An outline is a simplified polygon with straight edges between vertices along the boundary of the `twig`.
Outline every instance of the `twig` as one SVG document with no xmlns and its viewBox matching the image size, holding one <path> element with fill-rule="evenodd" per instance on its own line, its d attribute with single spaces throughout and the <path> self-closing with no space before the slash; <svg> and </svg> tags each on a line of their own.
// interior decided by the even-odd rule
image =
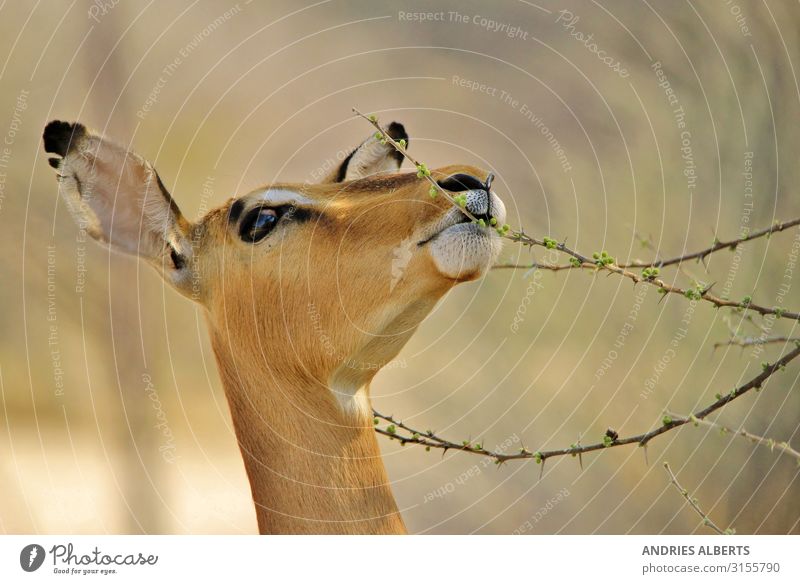
<svg viewBox="0 0 800 584">
<path fill-rule="evenodd" d="M 777 317 L 800 321 L 800 313 L 777 307 L 770 308 L 753 303 L 751 297 L 746 297 L 740 301 L 736 301 L 716 296 L 709 292 L 714 285 L 702 286 L 697 285 L 693 288 L 684 288 L 670 284 L 652 275 L 643 274 L 639 275 L 613 263 L 613 258 L 607 257 L 600 257 L 589 260 L 582 255 L 568 248 L 562 243 L 546 245 L 545 243 L 514 231 L 509 238 L 518 241 L 522 241 L 528 245 L 540 245 L 564 252 L 576 259 L 572 265 L 579 268 L 609 271 L 632 281 L 635 285 L 641 283 L 658 287 L 660 294 L 677 294 L 693 300 L 702 300 L 710 303 L 719 308 L 725 307 L 756 312 L 762 315 L 773 315 Z M 547 266 L 543 268 L 555 271 L 568 268 L 560 266 Z M 530 269 L 531 266 L 524 266 Z"/>
<path fill-rule="evenodd" d="M 512 460 L 534 459 L 539 464 L 550 458 L 569 455 L 576 456 L 589 452 L 626 445 L 637 444 L 643 448 L 655 437 L 696 420 L 702 420 L 714 412 L 753 389 L 758 389 L 776 372 L 784 369 L 786 365 L 800 355 L 800 346 L 794 349 L 772 364 L 763 364 L 761 373 L 742 385 L 725 394 L 717 394 L 716 400 L 705 408 L 696 412 L 689 418 L 674 418 L 665 414 L 661 425 L 647 432 L 625 438 L 619 438 L 607 433 L 601 442 L 585 445 L 574 444 L 567 448 L 532 451 L 522 448 L 519 453 L 509 454 L 491 451 L 478 444 L 473 444 L 468 441 L 458 443 L 447 440 L 430 431 L 420 431 L 398 421 L 391 416 L 387 416 L 373 410 L 377 425 L 381 419 L 390 423 L 385 429 L 376 427 L 376 432 L 404 443 L 418 444 L 435 449 L 464 451 L 493 458 L 499 464 Z M 405 435 L 401 434 L 397 429 L 405 431 Z"/>
<path fill-rule="evenodd" d="M 772 438 L 768 438 L 754 434 L 742 428 L 735 430 L 723 425 L 707 419 L 698 419 L 691 416 L 687 417 L 676 414 L 669 414 L 675 419 L 682 420 L 693 423 L 696 427 L 701 424 L 713 428 L 717 429 L 723 434 L 731 434 L 741 436 L 758 445 L 767 446 L 772 452 L 776 449 L 785 454 L 797 460 L 798 466 L 800 466 L 800 453 L 796 450 L 787 442 L 778 442 Z"/>
<path fill-rule="evenodd" d="M 556 272 L 564 270 L 577 269 L 581 268 L 582 266 L 567 264 L 542 264 L 534 261 L 526 264 L 510 263 L 499 263 L 492 266 L 492 269 L 522 269 L 526 270 L 533 269 L 538 269 Z M 594 268 L 594 266 L 587 266 L 590 268 Z"/>
<path fill-rule="evenodd" d="M 436 193 L 442 195 L 454 206 L 459 209 L 462 213 L 473 221 L 478 223 L 478 219 L 464 206 L 461 206 L 449 192 L 441 187 L 428 170 L 426 165 L 409 154 L 405 147 L 393 139 L 389 133 L 382 127 L 375 116 L 367 116 L 354 107 L 352 110 L 356 115 L 366 120 L 374 127 L 381 136 L 381 140 L 390 144 L 393 148 L 414 165 L 420 178 L 424 178 L 431 184 L 431 188 L 436 188 Z"/>
<path fill-rule="evenodd" d="M 716 349 L 725 346 L 737 346 L 744 347 L 756 345 L 761 345 L 781 343 L 800 343 L 800 337 L 774 336 L 776 337 L 733 337 L 727 340 L 714 343 L 713 347 Z"/>
<path fill-rule="evenodd" d="M 717 241 L 710 248 L 655 263 L 635 262 L 617 265 L 614 258 L 603 252 L 594 253 L 590 258 L 549 237 L 538 239 L 530 236 L 522 230 L 516 231 L 505 225 L 496 230 L 503 237 L 530 247 L 538 246 L 557 250 L 570 256 L 570 267 L 606 270 L 632 280 L 634 284 L 643 283 L 658 286 L 660 292 L 683 295 L 692 300 L 703 300 L 711 303 L 718 307 L 726 307 L 757 312 L 762 315 L 771 315 L 800 321 L 800 313 L 788 311 L 778 307 L 770 308 L 754 304 L 748 296 L 741 301 L 734 301 L 709 294 L 712 286 L 690 288 L 686 289 L 671 285 L 656 277 L 660 267 L 681 263 L 689 259 L 702 258 L 721 249 L 734 249 L 739 244 L 760 237 L 785 230 L 800 223 L 800 217 L 765 228 L 734 240 L 725 242 Z M 366 120 L 376 128 L 382 140 L 390 144 L 416 167 L 418 176 L 426 178 L 433 188 L 475 223 L 483 223 L 462 204 L 459 204 L 432 176 L 426 165 L 409 154 L 404 146 L 394 140 L 380 124 L 375 116 L 366 116 L 354 107 L 353 113 Z M 641 276 L 627 270 L 636 267 L 645 268 Z M 560 266 L 554 266 L 547 268 L 555 271 L 568 268 Z"/>
<path fill-rule="evenodd" d="M 538 239 L 530 236 L 523 231 L 510 230 L 507 225 L 497 230 L 501 236 L 530 247 L 540 246 L 551 250 L 555 249 L 570 256 L 569 266 L 533 264 L 528 265 L 502 264 L 496 267 L 505 268 L 519 267 L 544 269 L 555 271 L 574 268 L 603 270 L 620 275 L 633 281 L 634 285 L 641 283 L 657 286 L 662 294 L 678 294 L 693 300 L 704 300 L 717 306 L 752 311 L 764 315 L 768 314 L 800 321 L 800 313 L 787 311 L 781 308 L 769 308 L 754 304 L 749 297 L 737 302 L 710 294 L 712 285 L 686 289 L 668 284 L 657 277 L 658 268 L 684 262 L 690 259 L 701 259 L 721 249 L 735 249 L 739 244 L 773 233 L 783 231 L 800 223 L 800 217 L 749 234 L 728 242 L 715 241 L 711 248 L 669 259 L 652 262 L 635 261 L 619 265 L 605 252 L 593 254 L 590 258 L 549 237 Z M 621 439 L 607 433 L 602 442 L 589 445 L 575 444 L 566 449 L 530 452 L 523 447 L 518 454 L 505 454 L 484 449 L 481 445 L 464 441 L 460 444 L 443 439 L 431 431 L 421 432 L 374 410 L 376 426 L 382 419 L 390 424 L 384 429 L 375 427 L 377 432 L 404 444 L 409 443 L 424 445 L 426 449 L 459 450 L 491 457 L 499 464 L 509 460 L 534 458 L 537 463 L 543 463 L 547 458 L 568 455 L 579 457 L 582 453 L 635 443 L 643 448 L 652 438 L 687 423 L 687 419 L 674 420 L 668 416 L 664 417 L 662 425 L 643 434 Z M 408 153 L 404 145 L 394 140 L 380 124 L 375 116 L 366 116 L 354 107 L 354 113 L 366 120 L 375 127 L 381 140 L 389 144 L 416 167 L 418 176 L 427 180 L 431 186 L 431 193 L 440 194 L 474 222 L 480 222 L 474 215 L 438 184 L 426 166 Z M 765 363 L 763 372 L 743 385 L 724 395 L 718 394 L 717 400 L 704 409 L 694 414 L 693 418 L 700 420 L 754 388 L 759 388 L 776 371 L 783 368 L 800 354 L 800 344 L 772 365 Z M 641 276 L 627 270 L 636 267 L 645 268 Z M 407 434 L 398 433 L 398 428 Z"/>
<path fill-rule="evenodd" d="M 735 250 L 738 245 L 764 236 L 768 236 L 774 233 L 780 232 L 800 224 L 800 218 L 796 218 L 791 220 L 783 222 L 776 222 L 770 227 L 755 231 L 736 239 L 723 242 L 716 239 L 712 246 L 703 250 L 656 262 L 646 262 L 638 261 L 630 262 L 622 266 L 627 268 L 660 267 L 683 263 L 688 260 L 695 259 L 701 260 L 714 252 L 725 249 Z"/>
<path fill-rule="evenodd" d="M 641 261 L 637 260 L 616 265 L 620 268 L 641 268 L 654 267 L 661 268 L 677 264 L 681 264 L 692 259 L 701 260 L 718 251 L 726 249 L 733 250 L 740 244 L 783 231 L 800 224 L 800 217 L 784 222 L 778 222 L 767 228 L 760 229 L 738 239 L 723 242 L 715 241 L 713 245 L 704 249 L 664 260 Z M 554 271 L 578 269 L 585 267 L 571 264 L 555 264 L 557 265 L 537 266 L 549 270 Z M 493 266 L 493 269 L 527 269 L 534 267 L 527 264 L 502 263 Z"/>
<path fill-rule="evenodd" d="M 725 530 L 720 529 L 708 516 L 700 507 L 697 499 L 691 495 L 688 491 L 679 484 L 676 476 L 671 469 L 668 462 L 664 461 L 663 465 L 670 478 L 670 482 L 680 493 L 684 497 L 691 507 L 702 519 L 703 524 L 720 535 L 734 535 L 736 531 L 730 528 Z"/>
</svg>

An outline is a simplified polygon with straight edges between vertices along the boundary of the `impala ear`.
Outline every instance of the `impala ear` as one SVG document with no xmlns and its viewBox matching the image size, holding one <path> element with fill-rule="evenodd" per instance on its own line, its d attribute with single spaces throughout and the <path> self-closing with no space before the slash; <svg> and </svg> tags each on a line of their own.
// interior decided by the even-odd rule
<svg viewBox="0 0 800 584">
<path fill-rule="evenodd" d="M 184 218 L 152 165 L 136 154 L 108 140 L 90 133 L 82 124 L 53 121 L 46 126 L 43 136 L 45 151 L 57 155 L 48 161 L 58 172 L 59 190 L 76 220 L 93 238 L 115 250 L 141 257 L 157 267 L 176 284 L 191 255 L 190 224 Z"/>
<path fill-rule="evenodd" d="M 354 150 L 321 182 L 326 183 L 341 182 L 353 180 L 382 172 L 393 172 L 399 169 L 404 158 L 391 144 L 382 144 L 373 134 Z M 403 125 L 397 122 L 392 122 L 385 130 L 396 142 L 403 138 L 408 146 L 409 138 Z"/>
</svg>

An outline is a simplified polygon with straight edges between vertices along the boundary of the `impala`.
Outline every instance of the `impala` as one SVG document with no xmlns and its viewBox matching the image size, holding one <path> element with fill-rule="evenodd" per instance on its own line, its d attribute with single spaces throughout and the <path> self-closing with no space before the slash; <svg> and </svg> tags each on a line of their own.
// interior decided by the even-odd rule
<svg viewBox="0 0 800 584">
<path fill-rule="evenodd" d="M 117 251 L 137 256 L 155 268 L 179 292 L 202 306 L 252 492 L 260 533 L 404 534 L 406 528 L 394 500 L 373 429 L 368 386 L 380 367 L 393 360 L 440 298 L 456 284 L 481 277 L 497 257 L 502 243 L 495 230 L 473 222 L 443 197 L 430 198 L 428 181 L 412 173 L 398 174 L 403 156 L 373 136 L 361 144 L 320 184 L 275 183 L 230 200 L 193 223 L 183 216 L 152 165 L 138 155 L 86 129 L 82 124 L 53 121 L 44 129 L 44 146 L 58 175 L 59 190 L 77 221 L 94 239 Z M 447 190 L 465 193 L 469 212 L 487 224 L 505 222 L 505 206 L 487 187 L 487 172 L 468 166 L 456 165 L 434 170 L 432 176 Z M 393 122 L 386 131 L 394 138 L 409 140 L 402 125 Z"/>
</svg>

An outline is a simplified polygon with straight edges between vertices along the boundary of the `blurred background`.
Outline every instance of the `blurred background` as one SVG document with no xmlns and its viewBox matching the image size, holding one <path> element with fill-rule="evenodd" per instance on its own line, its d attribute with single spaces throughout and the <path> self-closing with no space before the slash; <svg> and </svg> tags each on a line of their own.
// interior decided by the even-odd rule
<svg viewBox="0 0 800 584">
<path fill-rule="evenodd" d="M 199 308 L 170 290 L 151 269 L 83 240 L 61 200 L 41 146 L 41 129 L 50 118 L 77 119 L 133 148 L 153 162 L 187 217 L 196 218 L 236 194 L 275 180 L 314 181 L 371 131 L 350 107 L 405 123 L 414 153 L 432 167 L 460 161 L 493 170 L 513 226 L 566 241 L 585 253 L 607 249 L 618 260 L 675 256 L 800 214 L 798 151 L 800 12 L 796 3 L 735 0 L 703 3 L 502 1 L 401 2 L 324 0 L 314 3 L 80 1 L 51 3 L 12 1 L 0 4 L 0 387 L 0 531 L 8 533 L 255 533 L 256 525 L 246 478 Z M 791 321 L 754 321 L 678 297 L 661 300 L 654 288 L 591 273 L 495 270 L 482 281 L 460 286 L 445 298 L 393 365 L 379 374 L 372 387 L 375 408 L 458 441 L 478 438 L 486 447 L 544 449 L 598 441 L 609 426 L 625 437 L 658 426 L 665 410 L 686 414 L 698 410 L 787 350 L 779 344 L 756 349 L 713 345 L 737 334 L 799 336 Z M 658 438 L 646 449 L 616 448 L 582 457 L 549 460 L 544 470 L 531 461 L 496 467 L 475 456 L 404 447 L 379 438 L 393 487 L 410 531 L 419 533 L 689 533 L 705 531 L 661 468 L 665 459 L 718 525 L 746 533 L 800 533 L 800 487 L 797 460 L 713 429 L 687 426 Z M 662 274 L 677 283 L 716 282 L 716 293 L 799 309 L 798 228 Z M 799 367 L 794 363 L 764 389 L 725 407 L 715 421 L 800 445 Z M 556 261 L 565 259 L 507 244 L 503 262 Z"/>
</svg>

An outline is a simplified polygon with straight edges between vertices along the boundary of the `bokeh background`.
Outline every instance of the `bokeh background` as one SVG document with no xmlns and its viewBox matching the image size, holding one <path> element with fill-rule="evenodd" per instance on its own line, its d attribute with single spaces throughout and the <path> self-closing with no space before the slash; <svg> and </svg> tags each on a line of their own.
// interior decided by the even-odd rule
<svg viewBox="0 0 800 584">
<path fill-rule="evenodd" d="M 187 2 L 0 2 L 0 515 L 0 531 L 8 533 L 255 533 L 256 527 L 248 486 L 199 309 L 167 288 L 150 269 L 82 240 L 58 193 L 41 146 L 41 129 L 50 118 L 78 119 L 132 147 L 154 162 L 185 214 L 193 219 L 235 194 L 274 180 L 311 181 L 371 131 L 350 107 L 406 123 L 414 153 L 431 166 L 463 161 L 493 170 L 514 226 L 567 241 L 586 253 L 605 249 L 618 259 L 676 255 L 799 214 L 800 10 L 797 3 L 735 0 L 708 2 L 451 1 Z M 380 373 L 372 386 L 375 408 L 456 440 L 479 439 L 488 447 L 543 449 L 599 440 L 608 426 L 627 436 L 657 426 L 665 410 L 686 413 L 700 408 L 785 350 L 780 344 L 758 350 L 712 346 L 736 333 L 753 336 L 764 323 L 673 296 L 660 302 L 656 290 L 593 274 L 496 270 L 479 282 L 460 286 L 445 298 L 391 368 Z M 495 467 L 472 455 L 432 452 L 379 439 L 396 496 L 410 530 L 417 533 L 693 533 L 705 530 L 669 483 L 661 463 L 666 459 L 717 524 L 745 533 L 800 533 L 800 489 L 797 460 L 711 429 L 689 426 L 657 438 L 647 449 L 617 448 L 583 457 L 583 470 L 572 457 L 550 460 L 543 471 L 532 461 Z M 769 305 L 800 307 L 797 229 L 663 274 L 680 283 L 717 282 L 715 290 Z M 800 444 L 800 368 L 793 364 L 759 393 L 748 394 L 713 418 L 729 426 Z M 559 260 L 508 244 L 503 261 Z M 769 334 L 798 335 L 791 322 L 778 321 Z M 405 13 L 439 12 L 438 20 L 412 21 Z"/>
</svg>

